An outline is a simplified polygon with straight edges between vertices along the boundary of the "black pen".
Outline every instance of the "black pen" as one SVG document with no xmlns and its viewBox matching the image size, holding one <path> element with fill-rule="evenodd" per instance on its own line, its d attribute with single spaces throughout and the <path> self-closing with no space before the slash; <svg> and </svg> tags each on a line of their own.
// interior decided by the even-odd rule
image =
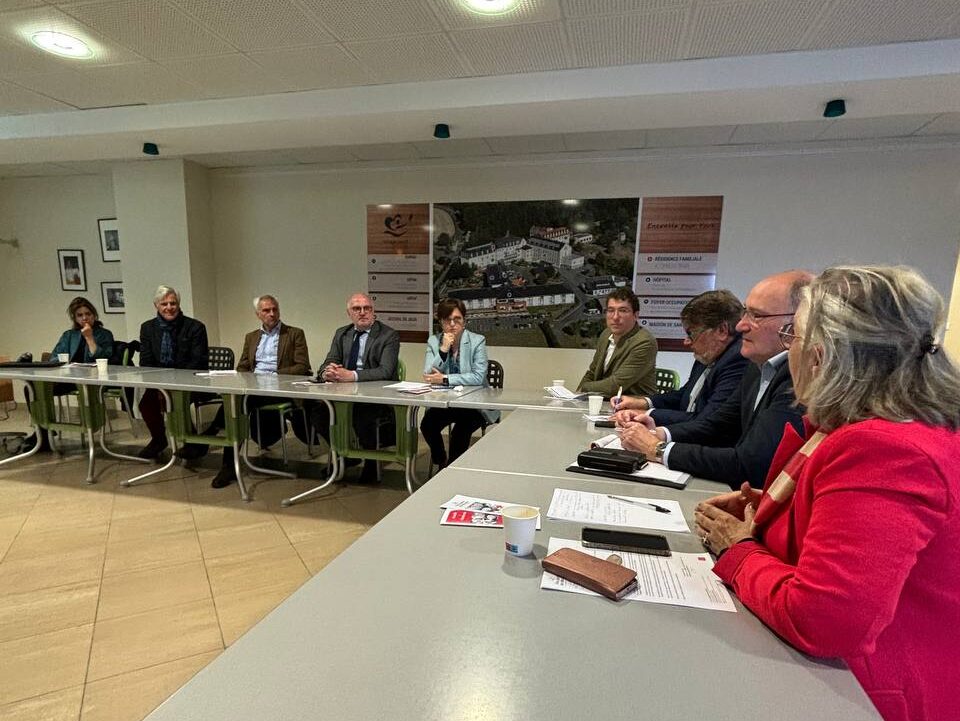
<svg viewBox="0 0 960 721">
<path fill-rule="evenodd" d="M 670 509 L 659 505 L 630 498 L 626 498 L 613 495 L 607 495 L 608 498 L 636 505 L 642 506 L 661 513 L 671 513 Z"/>
</svg>

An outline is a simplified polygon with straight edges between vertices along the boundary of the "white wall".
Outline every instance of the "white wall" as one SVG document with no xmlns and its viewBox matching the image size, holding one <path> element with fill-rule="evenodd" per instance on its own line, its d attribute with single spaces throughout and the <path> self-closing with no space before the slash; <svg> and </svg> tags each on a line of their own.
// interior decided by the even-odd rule
<svg viewBox="0 0 960 721">
<path fill-rule="evenodd" d="M 0 244 L 0 281 L 4 310 L 0 315 L 0 355 L 16 356 L 30 350 L 38 360 L 42 351 L 51 351 L 61 333 L 71 325 L 66 316 L 66 309 L 70 301 L 79 294 L 87 297 L 101 311 L 101 321 L 121 340 L 128 336 L 124 314 L 103 314 L 100 282 L 121 280 L 121 263 L 103 263 L 101 254 L 97 218 L 115 217 L 112 184 L 108 176 L 72 176 L 0 180 L 0 238 L 16 237 L 19 241 L 19 249 Z M 83 249 L 86 268 L 87 291 L 61 291 L 57 254 L 57 249 Z"/>
<path fill-rule="evenodd" d="M 718 287 L 728 287 L 742 297 L 762 275 L 790 267 L 822 268 L 835 262 L 909 263 L 920 267 L 944 294 L 950 294 L 957 259 L 960 222 L 957 191 L 960 186 L 960 149 L 916 150 L 903 149 L 773 156 L 667 158 L 445 167 L 328 172 L 222 171 L 212 174 L 211 183 L 221 336 L 224 344 L 236 346 L 256 322 L 248 307 L 250 294 L 272 291 L 280 296 L 284 320 L 306 329 L 314 366 L 324 357 L 333 329 L 345 322 L 344 301 L 351 291 L 365 287 L 364 207 L 370 203 L 718 194 L 725 196 Z M 590 351 L 494 348 L 490 354 L 506 365 L 508 385 L 535 386 L 560 376 L 574 383 L 590 361 Z M 677 368 L 685 374 L 691 361 L 688 354 L 663 354 L 657 364 Z M 406 345 L 401 353 L 409 368 L 420 369 L 423 349 Z"/>
</svg>

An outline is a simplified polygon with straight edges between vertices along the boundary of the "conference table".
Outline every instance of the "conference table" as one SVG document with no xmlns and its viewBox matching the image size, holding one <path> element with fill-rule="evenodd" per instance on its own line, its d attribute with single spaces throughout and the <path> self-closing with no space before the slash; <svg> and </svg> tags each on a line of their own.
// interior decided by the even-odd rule
<svg viewBox="0 0 960 721">
<path fill-rule="evenodd" d="M 146 718 L 150 721 L 290 721 L 327 718 L 348 721 L 376 719 L 474 721 L 516 719 L 649 719 L 657 721 L 773 719 L 788 721 L 814 719 L 875 720 L 879 716 L 851 673 L 841 663 L 818 661 L 790 648 L 736 601 L 737 613 L 637 602 L 615 602 L 602 598 L 540 589 L 541 564 L 549 537 L 578 539 L 581 524 L 543 519 L 543 529 L 537 532 L 533 557 L 505 556 L 501 529 L 440 526 L 440 505 L 458 493 L 548 508 L 554 487 L 678 500 L 690 524 L 694 505 L 709 493 L 571 476 L 559 484 L 552 478 L 450 467 L 440 472 L 304 585 Z M 667 533 L 673 551 L 702 552 L 699 541 L 693 533 Z"/>
</svg>

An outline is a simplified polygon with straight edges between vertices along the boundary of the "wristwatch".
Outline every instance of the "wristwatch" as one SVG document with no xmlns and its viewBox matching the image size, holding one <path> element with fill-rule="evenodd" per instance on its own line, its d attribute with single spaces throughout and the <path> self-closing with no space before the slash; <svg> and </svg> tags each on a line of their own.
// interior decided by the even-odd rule
<svg viewBox="0 0 960 721">
<path fill-rule="evenodd" d="M 449 386 L 449 379 L 447 375 L 444 375 L 443 378 L 442 385 L 445 386 Z"/>
<path fill-rule="evenodd" d="M 661 441 L 656 444 L 654 451 L 655 457 L 658 461 L 662 461 L 664 453 L 668 445 L 667 441 Z"/>
</svg>

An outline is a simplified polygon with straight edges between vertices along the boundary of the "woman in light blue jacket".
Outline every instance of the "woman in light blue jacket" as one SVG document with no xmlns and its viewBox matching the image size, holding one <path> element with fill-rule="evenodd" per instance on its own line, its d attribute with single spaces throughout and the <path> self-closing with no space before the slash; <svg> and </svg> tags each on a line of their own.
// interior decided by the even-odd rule
<svg viewBox="0 0 960 721">
<path fill-rule="evenodd" d="M 454 386 L 486 386 L 487 366 L 486 342 L 484 336 L 465 329 L 466 309 L 462 301 L 448 297 L 437 305 L 437 318 L 442 330 L 428 339 L 424 368 L 424 381 L 432 384 Z M 451 408 L 429 408 L 424 415 L 420 428 L 431 451 L 432 460 L 440 469 L 469 449 L 471 435 L 477 430 L 496 421 L 499 415 L 497 411 Z M 450 426 L 449 455 L 444 447 L 441 433 L 446 426 Z"/>
</svg>

